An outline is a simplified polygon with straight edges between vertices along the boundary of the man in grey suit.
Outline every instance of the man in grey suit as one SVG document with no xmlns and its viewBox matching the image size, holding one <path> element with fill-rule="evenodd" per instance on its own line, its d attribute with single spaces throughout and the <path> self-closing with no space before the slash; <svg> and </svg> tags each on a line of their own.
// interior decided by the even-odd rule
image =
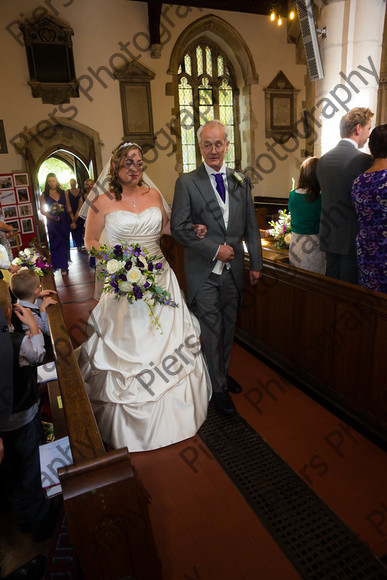
<svg viewBox="0 0 387 580">
<path fill-rule="evenodd" d="M 244 268 L 244 252 L 242 240 L 245 240 L 250 257 L 250 284 L 255 285 L 261 276 L 262 264 L 262 255 L 259 231 L 256 221 L 249 180 L 246 175 L 226 168 L 224 160 L 229 145 L 228 128 L 219 121 L 215 120 L 204 124 L 198 131 L 198 140 L 204 163 L 197 169 L 179 177 L 176 183 L 171 220 L 171 232 L 178 242 L 185 246 L 185 270 L 188 303 L 200 321 L 204 353 L 206 357 L 213 388 L 213 397 L 218 410 L 227 416 L 236 412 L 228 392 L 241 392 L 241 386 L 227 374 L 230 361 L 237 312 L 243 296 Z M 193 228 L 193 224 L 204 224 L 208 230 L 201 240 Z"/>
<path fill-rule="evenodd" d="M 365 144 L 369 136 L 373 114 L 369 108 L 354 108 L 341 118 L 340 125 L 340 133 L 341 139 L 337 146 L 321 157 L 317 165 L 317 177 L 322 193 L 322 206 L 320 226 L 320 249 L 326 253 L 326 275 L 337 279 L 356 284 L 358 283 L 358 277 L 356 247 L 356 237 L 358 229 L 358 222 L 350 196 L 353 182 L 355 178 L 370 167 L 373 161 L 372 157 L 359 151 Z"/>
</svg>

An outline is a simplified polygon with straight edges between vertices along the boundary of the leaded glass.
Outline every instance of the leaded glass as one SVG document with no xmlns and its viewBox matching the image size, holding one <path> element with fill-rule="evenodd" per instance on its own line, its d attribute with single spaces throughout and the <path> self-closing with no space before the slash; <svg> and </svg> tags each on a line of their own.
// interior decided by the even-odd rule
<svg viewBox="0 0 387 580">
<path fill-rule="evenodd" d="M 198 45 L 196 49 L 197 69 L 197 75 L 199 76 L 203 74 L 203 54 L 202 49 L 200 45 Z"/>
<path fill-rule="evenodd" d="M 218 78 L 224 74 L 224 60 L 222 55 L 219 55 L 217 58 Z"/>
<path fill-rule="evenodd" d="M 188 48 L 179 67 L 179 78 L 178 91 L 180 119 L 183 172 L 191 171 L 197 167 L 201 160 L 198 156 L 198 150 L 196 142 L 196 133 L 198 126 L 216 118 L 220 120 L 229 127 L 229 148 L 225 158 L 226 163 L 235 167 L 235 120 L 233 78 L 230 74 L 229 67 L 225 56 L 220 53 L 220 49 L 208 41 L 208 43 L 193 45 Z"/>
<path fill-rule="evenodd" d="M 193 105 L 193 91 L 186 78 L 187 77 L 182 77 L 180 81 L 179 88 L 179 102 L 180 106 Z"/>
<path fill-rule="evenodd" d="M 206 46 L 205 52 L 206 56 L 206 74 L 209 74 L 207 75 L 212 76 L 212 54 L 211 50 L 209 46 Z"/>
<path fill-rule="evenodd" d="M 184 61 L 185 71 L 188 75 L 192 76 L 191 58 L 189 54 L 186 54 L 184 57 Z"/>
</svg>

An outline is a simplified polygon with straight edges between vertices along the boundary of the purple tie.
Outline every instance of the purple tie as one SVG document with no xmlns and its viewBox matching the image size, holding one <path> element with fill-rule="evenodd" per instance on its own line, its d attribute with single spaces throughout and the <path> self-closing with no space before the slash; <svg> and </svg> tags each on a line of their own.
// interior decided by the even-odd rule
<svg viewBox="0 0 387 580">
<path fill-rule="evenodd" d="M 218 173 L 219 174 L 212 174 L 215 176 L 216 184 L 216 188 L 223 202 L 225 202 L 225 188 L 223 179 L 222 174 Z"/>
</svg>

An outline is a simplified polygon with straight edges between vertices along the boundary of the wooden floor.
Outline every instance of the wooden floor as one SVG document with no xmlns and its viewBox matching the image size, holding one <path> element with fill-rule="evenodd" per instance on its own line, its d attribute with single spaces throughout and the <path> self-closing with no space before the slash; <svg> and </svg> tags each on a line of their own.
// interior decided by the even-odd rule
<svg viewBox="0 0 387 580">
<path fill-rule="evenodd" d="M 131 454 L 131 459 L 152 498 L 150 513 L 156 543 L 162 560 L 165 579 L 236 580 L 292 580 L 300 577 L 201 440 L 195 437 L 178 444 L 152 452 Z M 356 534 L 380 557 L 387 555 L 387 454 L 336 416 L 321 406 L 241 347 L 235 343 L 230 373 L 243 387 L 243 393 L 232 396 L 238 411 L 250 424 Z M 93 271 L 88 266 L 87 257 L 72 250 L 73 260 L 68 277 L 64 279 L 57 273 L 56 280 L 64 315 L 75 347 L 85 339 L 85 322 L 96 302 L 93 298 Z M 20 534 L 20 545 L 14 540 L 12 566 L 4 566 L 4 538 L 0 538 L 0 553 L 4 574 L 28 559 L 25 554 L 25 538 Z M 35 553 L 43 553 L 47 546 L 35 545 Z"/>
</svg>

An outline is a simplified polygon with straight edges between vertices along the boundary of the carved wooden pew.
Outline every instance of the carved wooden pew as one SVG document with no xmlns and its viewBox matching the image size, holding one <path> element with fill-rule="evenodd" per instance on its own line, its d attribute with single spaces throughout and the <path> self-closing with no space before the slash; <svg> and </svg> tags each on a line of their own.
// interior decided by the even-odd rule
<svg viewBox="0 0 387 580">
<path fill-rule="evenodd" d="M 130 461 L 127 448 L 106 452 L 82 380 L 59 304 L 50 306 L 47 312 L 59 379 L 49 386 L 55 430 L 59 436 L 68 433 L 74 464 L 57 470 L 63 490 L 64 507 L 69 533 L 81 565 L 83 575 L 85 579 L 111 580 L 129 578 L 148 580 L 161 578 L 161 567 L 154 541 L 148 513 L 149 498 Z M 54 274 L 47 274 L 42 281 L 44 289 L 55 290 Z"/>
</svg>

